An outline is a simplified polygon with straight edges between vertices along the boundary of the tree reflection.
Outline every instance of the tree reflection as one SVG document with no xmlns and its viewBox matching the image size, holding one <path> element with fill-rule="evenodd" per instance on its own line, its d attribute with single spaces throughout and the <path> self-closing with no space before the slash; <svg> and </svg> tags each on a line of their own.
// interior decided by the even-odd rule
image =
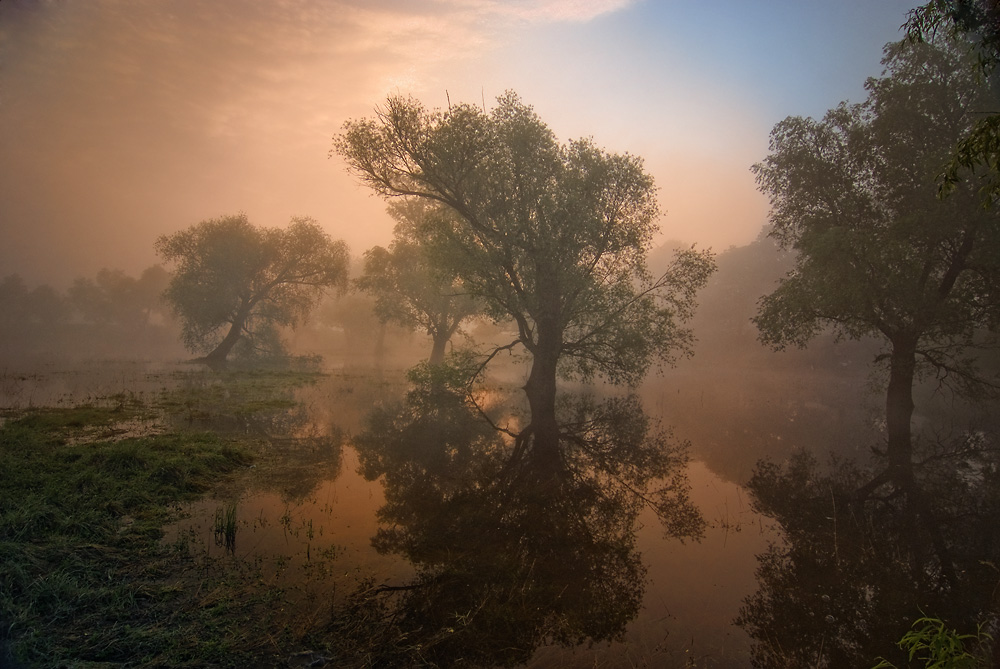
<svg viewBox="0 0 1000 669">
<path fill-rule="evenodd" d="M 759 591 L 747 599 L 737 621 L 754 638 L 753 661 L 756 667 L 870 667 L 880 655 L 901 667 L 909 666 L 905 653 L 895 645 L 917 617 L 927 615 L 943 619 L 952 628 L 972 632 L 981 624 L 992 633 L 997 625 L 1000 554 L 1000 469 L 996 452 L 982 434 L 965 435 L 957 446 L 940 444 L 924 455 L 917 480 L 933 521 L 916 524 L 904 497 L 897 493 L 859 498 L 857 491 L 871 474 L 846 463 L 836 463 L 825 473 L 811 456 L 800 452 L 784 466 L 762 462 L 749 484 L 756 510 L 777 520 L 786 540 L 759 557 Z"/>
<path fill-rule="evenodd" d="M 423 367 L 412 377 L 417 383 L 401 406 L 373 411 L 366 431 L 356 439 L 364 476 L 384 479 L 386 502 L 378 514 L 382 525 L 373 542 L 380 551 L 404 554 L 416 567 L 417 575 L 408 585 L 376 587 L 371 593 L 392 621 L 393 644 L 381 646 L 380 653 L 406 653 L 406 660 L 448 665 L 460 659 L 473 665 L 517 664 L 528 660 L 536 648 L 545 643 L 573 644 L 619 638 L 642 604 L 645 570 L 635 546 L 636 517 L 646 505 L 655 509 L 669 535 L 680 539 L 700 537 L 704 521 L 688 500 L 684 452 L 650 422 L 634 397 L 600 401 L 579 397 L 563 406 L 558 460 L 538 453 L 528 440 L 516 440 L 499 427 L 498 417 L 511 416 L 502 395 L 471 397 L 449 378 L 449 368 Z"/>
</svg>

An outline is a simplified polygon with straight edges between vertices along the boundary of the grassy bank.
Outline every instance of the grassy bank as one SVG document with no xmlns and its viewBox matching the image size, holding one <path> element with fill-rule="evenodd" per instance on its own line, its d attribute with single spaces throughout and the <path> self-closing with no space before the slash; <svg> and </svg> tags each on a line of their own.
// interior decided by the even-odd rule
<svg viewBox="0 0 1000 669">
<path fill-rule="evenodd" d="M 281 592 L 263 583 L 251 564 L 227 565 L 225 569 L 192 555 L 186 543 L 164 544 L 163 527 L 180 516 L 182 503 L 200 497 L 214 487 L 232 481 L 254 461 L 260 445 L 204 431 L 150 430 L 129 436 L 135 424 L 151 421 L 157 409 L 123 397 L 100 403 L 67 408 L 38 408 L 8 418 L 0 428 L 0 638 L 5 646 L 0 664 L 31 667 L 68 666 L 275 666 L 294 644 L 295 633 L 279 619 Z"/>
</svg>

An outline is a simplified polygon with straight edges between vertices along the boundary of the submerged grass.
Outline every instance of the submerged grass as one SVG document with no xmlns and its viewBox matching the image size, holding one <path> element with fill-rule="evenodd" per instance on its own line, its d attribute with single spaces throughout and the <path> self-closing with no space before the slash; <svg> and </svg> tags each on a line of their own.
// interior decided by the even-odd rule
<svg viewBox="0 0 1000 669">
<path fill-rule="evenodd" d="M 214 519 L 214 529 L 215 541 L 217 545 L 222 546 L 231 554 L 235 554 L 236 544 L 237 522 L 237 504 L 233 502 L 223 507 L 219 507 L 216 511 Z"/>
<path fill-rule="evenodd" d="M 252 563 L 234 563 L 222 568 L 205 559 L 193 559 L 188 545 L 162 543 L 163 525 L 180 517 L 182 504 L 233 478 L 254 460 L 255 445 L 204 432 L 180 432 L 103 440 L 94 427 L 108 427 L 150 411 L 138 401 L 116 401 L 75 407 L 34 409 L 0 424 L 0 665 L 40 667 L 59 666 L 275 666 L 293 641 L 294 631 L 277 619 L 282 593 L 264 582 Z M 225 545 L 235 545 L 236 523 L 235 505 L 220 510 L 219 527 Z M 278 387 L 303 381 L 268 377 L 264 385 Z"/>
<path fill-rule="evenodd" d="M 160 404 L 167 414 L 194 417 L 205 417 L 221 413 L 232 413 L 244 415 L 271 412 L 295 407 L 297 403 L 294 397 L 294 389 L 314 384 L 321 374 L 317 372 L 255 370 L 218 373 L 208 372 L 184 375 L 182 386 L 163 393 Z"/>
</svg>

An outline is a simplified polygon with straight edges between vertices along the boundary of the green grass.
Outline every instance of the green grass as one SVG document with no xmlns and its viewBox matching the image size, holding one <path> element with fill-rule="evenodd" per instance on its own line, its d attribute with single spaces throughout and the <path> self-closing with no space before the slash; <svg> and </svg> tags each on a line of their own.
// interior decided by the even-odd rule
<svg viewBox="0 0 1000 669">
<path fill-rule="evenodd" d="M 173 433 L 115 440 L 94 438 L 94 427 L 107 427 L 135 417 L 146 410 L 137 403 L 111 402 L 104 406 L 35 409 L 0 426 L 0 634 L 18 662 L 28 667 L 71 666 L 270 666 L 291 641 L 270 612 L 282 609 L 271 604 L 281 593 L 263 584 L 252 563 L 227 565 L 225 570 L 204 559 L 192 559 L 187 545 L 162 543 L 163 525 L 179 517 L 181 504 L 238 475 L 253 459 L 253 447 L 208 433 Z M 235 517 L 223 529 L 235 539 Z"/>
<path fill-rule="evenodd" d="M 216 511 L 214 519 L 214 532 L 216 545 L 225 546 L 226 550 L 231 554 L 235 554 L 236 544 L 237 522 L 237 504 L 233 502 L 223 507 L 219 507 Z"/>
<path fill-rule="evenodd" d="M 935 617 L 923 616 L 915 621 L 908 632 L 901 638 L 897 645 L 906 652 L 911 665 L 914 660 L 918 661 L 927 669 L 975 669 L 990 666 L 990 661 L 985 651 L 994 639 L 980 628 L 975 634 L 962 634 L 946 625 L 944 621 Z M 897 669 L 895 665 L 882 658 L 872 669 Z"/>
<path fill-rule="evenodd" d="M 336 599 L 323 580 L 278 588 L 274 569 L 284 557 L 236 556 L 237 517 L 235 504 L 220 502 L 213 530 L 227 552 L 215 558 L 197 535 L 180 530 L 164 542 L 164 526 L 182 517 L 184 504 L 211 495 L 221 500 L 239 499 L 247 487 L 263 481 L 294 499 L 321 478 L 337 474 L 341 435 L 307 439 L 305 447 L 270 438 L 306 416 L 296 399 L 297 389 L 316 382 L 322 375 L 303 371 L 231 371 L 219 374 L 196 371 L 171 377 L 162 392 L 143 401 L 131 393 L 95 400 L 83 405 L 6 412 L 0 424 L 0 666 L 6 666 L 8 651 L 22 667 L 249 667 L 300 666 L 323 655 L 358 667 L 376 666 L 364 658 L 380 656 L 377 617 L 365 607 L 340 613 L 332 626 L 328 607 L 311 604 Z M 335 557 L 334 551 L 313 557 L 326 570 Z M 245 426 L 259 424 L 267 429 L 259 434 Z"/>
</svg>

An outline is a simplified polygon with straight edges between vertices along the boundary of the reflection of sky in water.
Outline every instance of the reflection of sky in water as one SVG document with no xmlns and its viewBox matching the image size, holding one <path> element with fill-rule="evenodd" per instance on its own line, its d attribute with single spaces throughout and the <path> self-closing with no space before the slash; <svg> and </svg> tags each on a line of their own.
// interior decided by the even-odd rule
<svg viewBox="0 0 1000 669">
<path fill-rule="evenodd" d="M 342 592 L 346 593 L 363 578 L 371 577 L 379 581 L 408 579 L 413 571 L 396 557 L 379 555 L 369 544 L 377 528 L 375 511 L 383 502 L 380 484 L 366 481 L 356 473 L 357 462 L 351 449 L 345 450 L 342 474 L 334 480 L 325 480 L 304 500 L 290 500 L 274 491 L 252 491 L 240 496 L 237 505 L 237 528 L 234 558 L 249 561 L 260 558 L 263 579 L 288 588 L 293 601 L 313 593 L 323 599 L 328 591 L 315 592 L 316 588 L 346 587 Z M 183 536 L 187 538 L 193 553 L 203 550 L 211 557 L 229 559 L 225 546 L 215 541 L 214 520 L 215 512 L 233 500 L 205 499 L 187 508 L 190 517 L 167 529 L 164 540 L 171 544 Z"/>
<path fill-rule="evenodd" d="M 681 543 L 663 538 L 658 520 L 649 512 L 640 517 L 638 547 L 647 566 L 649 579 L 640 616 L 630 624 L 624 644 L 598 644 L 593 648 L 542 648 L 529 666 L 547 666 L 568 654 L 578 662 L 594 660 L 605 666 L 627 665 L 626 658 L 675 660 L 687 657 L 746 658 L 749 640 L 743 631 L 731 625 L 743 598 L 754 590 L 755 556 L 774 535 L 747 506 L 745 495 L 737 485 L 720 480 L 699 462 L 689 468 L 693 499 L 711 525 L 700 543 Z M 406 584 L 414 572 L 401 557 L 378 554 L 369 543 L 378 526 L 374 513 L 384 501 L 380 482 L 368 482 L 358 475 L 353 449 L 346 448 L 342 472 L 336 480 L 323 482 L 306 500 L 291 503 L 275 492 L 253 492 L 240 500 L 235 557 L 242 560 L 261 558 L 264 581 L 287 587 L 293 601 L 332 587 L 345 594 L 364 577 L 374 578 L 376 583 Z M 191 518 L 168 531 L 165 541 L 174 542 L 180 532 L 194 533 L 193 550 L 204 548 L 210 556 L 227 559 L 225 548 L 214 541 L 213 516 L 225 500 L 204 500 L 190 507 Z"/>
<path fill-rule="evenodd" d="M 0 409 L 10 409 L 19 410 L 34 407 L 53 406 L 70 406 L 96 401 L 102 401 L 119 394 L 149 396 L 175 383 L 174 374 L 192 370 L 191 366 L 174 363 L 118 362 L 94 362 L 74 365 L 74 369 L 68 369 L 63 365 L 35 365 L 23 368 L 13 366 L 0 369 Z"/>
</svg>

